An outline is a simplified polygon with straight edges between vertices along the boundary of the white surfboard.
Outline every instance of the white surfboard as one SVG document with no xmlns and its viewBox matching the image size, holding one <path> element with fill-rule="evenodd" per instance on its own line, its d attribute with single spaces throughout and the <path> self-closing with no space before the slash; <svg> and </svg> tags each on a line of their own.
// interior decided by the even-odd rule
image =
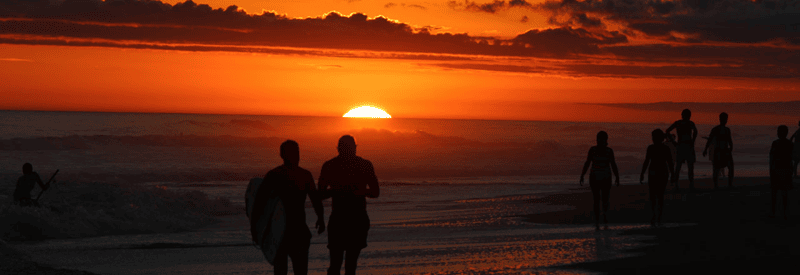
<svg viewBox="0 0 800 275">
<path fill-rule="evenodd" d="M 282 241 L 285 229 L 285 213 L 283 205 L 279 197 L 275 196 L 271 196 L 265 207 L 263 214 L 257 221 L 257 228 L 256 245 L 261 249 L 267 260 L 270 264 L 274 265 L 274 260 L 278 249 Z M 254 199 L 263 180 L 262 178 L 252 178 L 245 193 L 246 207 L 246 213 L 249 218 L 253 211 Z"/>
</svg>

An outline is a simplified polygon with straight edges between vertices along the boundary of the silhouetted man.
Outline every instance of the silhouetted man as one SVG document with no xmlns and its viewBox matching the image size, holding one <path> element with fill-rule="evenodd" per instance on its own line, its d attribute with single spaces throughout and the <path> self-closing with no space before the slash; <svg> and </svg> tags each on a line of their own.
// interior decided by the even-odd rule
<svg viewBox="0 0 800 275">
<path fill-rule="evenodd" d="M 792 167 L 792 156 L 793 144 L 786 137 L 788 134 L 788 127 L 784 125 L 778 126 L 778 135 L 779 139 L 774 141 L 771 147 L 769 156 L 770 160 L 770 170 L 771 202 L 771 217 L 775 217 L 777 200 L 777 193 L 781 191 L 783 199 L 783 207 L 784 219 L 787 219 L 788 191 L 793 189 L 793 176 L 791 171 Z"/>
<path fill-rule="evenodd" d="M 257 232 L 256 226 L 258 219 L 264 214 L 264 209 L 271 195 L 279 196 L 283 204 L 286 224 L 283 239 L 276 253 L 274 263 L 274 273 L 282 275 L 288 273 L 288 258 L 291 258 L 294 274 L 307 274 L 308 268 L 308 257 L 311 234 L 306 224 L 305 207 L 305 200 L 307 196 L 310 198 L 318 219 L 316 224 L 319 235 L 325 230 L 323 206 L 318 196 L 312 175 L 309 171 L 299 167 L 299 145 L 294 141 L 288 140 L 280 145 L 280 155 L 285 163 L 269 171 L 265 176 L 262 184 L 254 200 L 253 212 L 251 216 L 251 232 Z M 268 249 L 267 245 L 261 245 L 261 249 Z"/>
<path fill-rule="evenodd" d="M 696 138 L 698 133 L 695 124 L 690 120 L 691 116 L 691 111 L 688 109 L 684 109 L 681 114 L 682 120 L 675 121 L 666 131 L 666 135 L 670 135 L 670 130 L 677 129 L 678 139 L 675 173 L 672 180 L 675 184 L 677 192 L 680 190 L 678 183 L 681 167 L 683 162 L 687 163 L 689 181 L 691 190 L 694 190 L 694 181 L 693 177 L 694 163 L 696 159 L 694 148 Z"/>
<path fill-rule="evenodd" d="M 324 163 L 318 182 L 320 191 L 325 192 L 326 196 L 332 197 L 332 210 L 328 225 L 328 237 L 331 262 L 328 274 L 340 274 L 342 262 L 345 261 L 345 274 L 350 275 L 355 274 L 358 258 L 361 250 L 367 246 L 367 236 L 370 225 L 370 221 L 366 209 L 366 197 L 377 198 L 380 193 L 378 182 L 371 162 L 356 155 L 356 144 L 354 138 L 348 134 L 340 138 L 338 144 L 338 156 Z"/>
<path fill-rule="evenodd" d="M 33 171 L 32 165 L 29 163 L 25 163 L 23 166 L 23 176 L 19 177 L 17 182 L 15 191 L 14 196 L 15 203 L 21 206 L 31 206 L 36 205 L 30 194 L 37 183 L 42 190 L 46 190 L 49 186 L 49 184 L 45 185 L 42 181 L 38 173 Z"/>
<path fill-rule="evenodd" d="M 718 187 L 718 180 L 720 170 L 727 166 L 728 170 L 728 187 L 732 189 L 732 184 L 734 173 L 734 165 L 732 157 L 732 151 L 733 147 L 730 129 L 725 126 L 728 120 L 728 114 L 724 112 L 719 115 L 720 125 L 714 127 L 711 131 L 703 152 L 703 156 L 706 156 L 710 146 L 714 146 L 712 160 L 712 176 L 715 189 Z"/>
</svg>

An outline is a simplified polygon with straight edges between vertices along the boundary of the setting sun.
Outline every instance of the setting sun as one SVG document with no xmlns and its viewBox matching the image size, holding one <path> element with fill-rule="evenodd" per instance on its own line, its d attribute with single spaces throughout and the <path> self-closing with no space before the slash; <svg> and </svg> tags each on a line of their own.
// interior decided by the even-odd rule
<svg viewBox="0 0 800 275">
<path fill-rule="evenodd" d="M 385 111 L 375 107 L 369 106 L 362 106 L 350 110 L 350 111 L 343 115 L 343 117 L 351 117 L 372 118 L 391 118 L 391 116 Z"/>
</svg>

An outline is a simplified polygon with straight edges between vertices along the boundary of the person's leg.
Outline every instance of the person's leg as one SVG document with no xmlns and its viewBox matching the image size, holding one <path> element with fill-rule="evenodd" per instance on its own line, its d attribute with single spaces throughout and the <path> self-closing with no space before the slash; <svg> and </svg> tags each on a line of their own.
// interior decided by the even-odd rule
<svg viewBox="0 0 800 275">
<path fill-rule="evenodd" d="M 289 255 L 292 261 L 293 273 L 296 275 L 306 275 L 308 272 L 308 256 L 310 244 L 310 238 L 309 240 L 292 248 Z"/>
<path fill-rule="evenodd" d="M 679 191 L 680 190 L 679 187 L 678 180 L 679 182 L 680 173 L 682 166 L 683 160 L 678 160 L 677 164 L 676 162 L 675 173 L 672 180 L 675 185 L 675 189 Z"/>
<path fill-rule="evenodd" d="M 274 273 L 277 275 L 286 275 L 288 272 L 288 250 L 287 252 L 288 243 L 283 243 L 276 253 L 274 261 Z"/>
<path fill-rule="evenodd" d="M 800 160 L 795 160 L 793 161 L 794 167 L 793 172 L 793 176 L 796 177 L 798 176 L 798 165 L 800 164 Z"/>
<path fill-rule="evenodd" d="M 728 184 L 729 188 L 733 188 L 732 184 L 734 177 L 734 162 L 732 158 L 730 158 L 728 166 Z"/>
<path fill-rule="evenodd" d="M 607 215 L 609 208 L 610 204 L 609 199 L 610 199 L 611 179 L 608 179 L 608 182 L 604 183 L 602 187 L 602 191 L 603 213 L 603 217 L 606 229 L 607 229 L 608 225 Z"/>
<path fill-rule="evenodd" d="M 687 161 L 687 169 L 689 181 L 690 190 L 694 190 L 694 179 L 693 175 L 694 167 L 694 162 L 692 161 Z"/>
<path fill-rule="evenodd" d="M 666 187 L 666 180 L 663 185 L 658 188 L 657 189 L 657 196 L 658 204 L 657 202 L 658 216 L 657 221 L 660 226 L 662 224 L 661 223 L 663 215 L 664 195 Z"/>
<path fill-rule="evenodd" d="M 346 251 L 345 260 L 345 275 L 355 275 L 356 273 L 357 263 L 359 255 L 360 255 L 361 249 L 350 249 Z"/>
<path fill-rule="evenodd" d="M 712 181 L 714 185 L 714 189 L 717 189 L 718 187 L 718 182 L 720 171 L 719 164 L 715 162 L 715 163 L 712 164 Z"/>
<path fill-rule="evenodd" d="M 651 222 L 651 226 L 655 225 L 657 209 L 656 208 L 657 199 L 656 196 L 657 196 L 656 191 L 656 183 L 651 180 L 649 180 L 648 185 L 651 209 L 652 215 Z"/>
<path fill-rule="evenodd" d="M 344 257 L 344 250 L 332 249 L 330 249 L 330 266 L 327 273 L 329 275 L 336 275 L 340 274 L 340 272 L 342 264 Z"/>
<path fill-rule="evenodd" d="M 596 228 L 599 229 L 600 210 L 601 196 L 601 192 L 600 188 L 597 183 L 591 182 L 590 181 L 590 186 L 592 191 L 593 199 L 593 212 L 594 210 Z"/>
</svg>

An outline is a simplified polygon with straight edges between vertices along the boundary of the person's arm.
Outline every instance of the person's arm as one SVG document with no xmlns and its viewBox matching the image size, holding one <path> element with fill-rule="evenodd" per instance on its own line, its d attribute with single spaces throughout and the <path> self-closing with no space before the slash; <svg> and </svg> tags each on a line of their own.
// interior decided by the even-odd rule
<svg viewBox="0 0 800 275">
<path fill-rule="evenodd" d="M 672 130 L 676 128 L 676 126 L 677 122 L 676 122 L 671 125 L 671 126 L 666 129 L 665 134 L 669 136 L 671 131 Z"/>
<path fill-rule="evenodd" d="M 368 180 L 367 178 L 368 182 L 367 181 L 368 188 L 366 196 L 370 198 L 378 198 L 380 194 L 380 189 L 377 177 L 375 174 L 373 164 L 372 166 L 371 162 L 367 161 L 368 167 Z"/>
<path fill-rule="evenodd" d="M 651 160 L 651 150 L 649 146 L 646 152 L 646 157 L 641 170 L 640 179 L 640 184 L 644 184 L 643 179 L 644 181 L 644 176 L 647 169 Z"/>
<path fill-rule="evenodd" d="M 582 185 L 584 181 L 584 176 L 588 169 L 591 163 L 592 149 L 595 147 L 591 147 L 593 148 L 590 148 L 586 161 L 582 170 L 582 172 L 580 178 L 580 184 L 582 187 Z"/>
<path fill-rule="evenodd" d="M 796 136 L 798 135 L 799 132 L 800 134 L 800 129 L 798 130 L 794 133 L 793 134 L 789 139 L 789 141 L 791 141 L 795 143 L 796 143 L 799 138 L 800 140 L 800 137 Z"/>
<path fill-rule="evenodd" d="M 318 234 L 322 234 L 325 230 L 324 215 L 324 209 L 321 201 L 320 196 L 316 189 L 313 177 L 309 171 L 306 177 L 306 187 L 308 191 L 307 193 L 311 201 L 313 207 L 317 216 L 316 228 L 318 229 Z"/>
<path fill-rule="evenodd" d="M 692 121 L 691 125 L 692 129 L 692 144 L 694 145 L 696 141 L 696 139 L 698 135 L 698 131 L 695 124 Z"/>
<path fill-rule="evenodd" d="M 47 189 L 50 186 L 44 184 L 37 172 L 33 172 L 33 173 L 35 176 L 35 180 L 36 182 L 40 187 L 43 190 Z"/>
<path fill-rule="evenodd" d="M 618 187 L 620 184 L 620 178 L 614 155 L 613 150 L 609 148 L 610 152 L 610 162 L 612 169 L 613 174 L 614 172 L 616 184 Z"/>
<path fill-rule="evenodd" d="M 317 184 L 318 184 L 318 188 L 316 192 L 318 200 L 321 201 L 331 197 L 331 191 L 329 190 L 330 184 L 329 180 L 330 174 L 329 167 L 328 163 L 323 164 Z"/>
</svg>

